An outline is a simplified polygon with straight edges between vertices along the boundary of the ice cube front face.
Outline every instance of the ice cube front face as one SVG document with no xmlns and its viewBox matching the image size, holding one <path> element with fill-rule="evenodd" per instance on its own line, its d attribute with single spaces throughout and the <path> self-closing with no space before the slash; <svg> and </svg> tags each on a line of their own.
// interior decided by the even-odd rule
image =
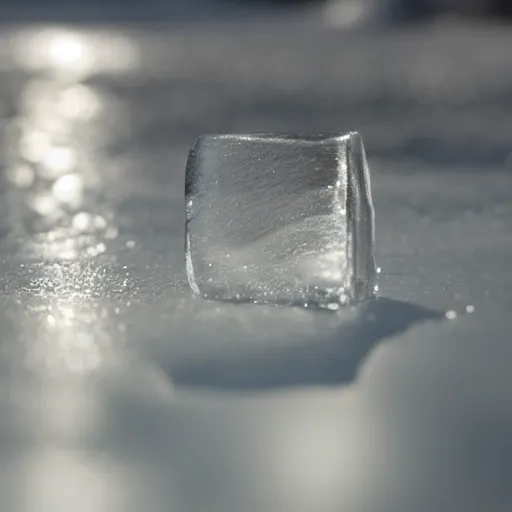
<svg viewBox="0 0 512 512">
<path fill-rule="evenodd" d="M 362 139 L 357 133 L 330 136 L 314 135 L 303 136 L 281 135 L 216 135 L 199 137 L 191 151 L 186 170 L 186 260 L 189 283 L 194 292 L 207 299 L 297 305 L 335 309 L 342 305 L 366 299 L 374 294 L 376 279 L 374 255 L 374 215 L 371 199 L 369 175 Z"/>
</svg>

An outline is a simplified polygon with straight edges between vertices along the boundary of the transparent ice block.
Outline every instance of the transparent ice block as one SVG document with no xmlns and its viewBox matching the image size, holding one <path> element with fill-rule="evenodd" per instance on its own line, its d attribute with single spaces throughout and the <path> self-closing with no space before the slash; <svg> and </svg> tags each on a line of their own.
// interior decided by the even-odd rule
<svg viewBox="0 0 512 512">
<path fill-rule="evenodd" d="M 374 255 L 374 216 L 371 198 L 369 174 L 363 143 L 360 134 L 350 133 L 339 135 L 215 135 L 199 137 L 190 153 L 186 171 L 186 260 L 189 283 L 194 292 L 207 299 L 325 307 L 331 309 L 370 297 L 374 294 L 376 279 Z"/>
</svg>

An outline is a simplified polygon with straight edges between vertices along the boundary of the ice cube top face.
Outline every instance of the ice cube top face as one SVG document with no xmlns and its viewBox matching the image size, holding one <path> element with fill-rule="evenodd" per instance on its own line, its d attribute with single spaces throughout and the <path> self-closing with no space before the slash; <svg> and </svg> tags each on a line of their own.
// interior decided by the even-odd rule
<svg viewBox="0 0 512 512">
<path fill-rule="evenodd" d="M 216 135 L 199 137 L 191 151 L 186 170 L 186 256 L 188 278 L 193 291 L 207 299 L 316 306 L 336 309 L 340 305 L 365 299 L 374 293 L 375 279 L 373 213 L 367 164 L 361 138 L 356 132 L 343 135 L 313 135 L 303 136 L 281 135 Z"/>
</svg>

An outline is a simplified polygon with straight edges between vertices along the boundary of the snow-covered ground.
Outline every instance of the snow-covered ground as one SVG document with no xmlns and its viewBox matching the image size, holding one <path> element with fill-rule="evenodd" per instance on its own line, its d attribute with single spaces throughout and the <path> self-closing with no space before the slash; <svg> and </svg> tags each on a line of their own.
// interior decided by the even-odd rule
<svg viewBox="0 0 512 512">
<path fill-rule="evenodd" d="M 502 512 L 511 508 L 512 354 L 510 339 L 512 223 L 510 156 L 512 63 L 506 50 L 512 43 L 512 34 L 502 27 L 439 24 L 411 29 L 348 32 L 328 29 L 314 12 L 311 20 L 268 15 L 266 19 L 143 25 L 5 25 L 0 34 L 1 197 L 0 202 L 0 509 L 12 511 L 250 511 L 337 512 L 454 510 Z M 209 303 L 191 298 L 184 271 L 184 168 L 189 146 L 199 132 L 340 131 L 360 130 L 369 155 L 377 220 L 377 262 L 382 269 L 379 301 L 335 314 L 287 308 Z"/>
</svg>

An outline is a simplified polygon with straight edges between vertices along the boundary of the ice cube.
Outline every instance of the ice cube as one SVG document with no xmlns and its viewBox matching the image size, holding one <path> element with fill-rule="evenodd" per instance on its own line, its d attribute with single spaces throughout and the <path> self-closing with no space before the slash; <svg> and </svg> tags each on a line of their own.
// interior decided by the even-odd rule
<svg viewBox="0 0 512 512">
<path fill-rule="evenodd" d="M 190 153 L 186 171 L 186 260 L 189 283 L 194 292 L 208 299 L 326 307 L 330 309 L 351 302 L 363 300 L 374 294 L 376 279 L 373 216 L 369 175 L 362 139 L 356 132 L 338 135 L 215 135 L 199 137 Z"/>
</svg>

